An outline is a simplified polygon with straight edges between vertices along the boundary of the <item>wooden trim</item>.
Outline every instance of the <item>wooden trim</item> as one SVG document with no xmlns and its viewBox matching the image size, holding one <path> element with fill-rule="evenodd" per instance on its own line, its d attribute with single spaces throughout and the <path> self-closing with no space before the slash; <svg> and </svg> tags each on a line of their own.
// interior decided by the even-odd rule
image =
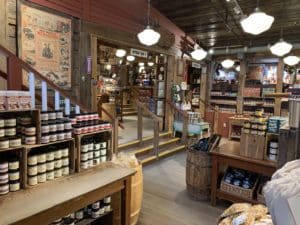
<svg viewBox="0 0 300 225">
<path fill-rule="evenodd" d="M 280 93 L 282 92 L 283 84 L 283 79 L 284 67 L 284 63 L 282 58 L 280 58 L 278 63 L 277 72 L 277 80 L 276 89 L 276 93 Z M 274 115 L 275 116 L 280 116 L 281 114 L 281 99 L 279 98 L 275 98 Z"/>
<path fill-rule="evenodd" d="M 244 89 L 246 81 L 246 69 L 247 65 L 245 60 L 241 60 L 240 65 L 240 71 L 238 80 L 238 84 L 239 88 L 238 87 L 237 104 L 237 114 L 241 115 L 243 113 L 244 93 Z"/>
<path fill-rule="evenodd" d="M 151 118 L 158 122 L 162 122 L 162 118 L 161 118 L 157 116 L 147 108 L 144 104 L 137 100 L 136 103 L 138 108 L 142 108 Z"/>
<path fill-rule="evenodd" d="M 11 74 L 14 76 L 8 76 L 7 79 L 7 89 L 10 90 L 21 90 L 22 88 L 22 69 L 16 57 L 14 56 L 9 56 L 7 59 L 7 74 Z"/>
</svg>

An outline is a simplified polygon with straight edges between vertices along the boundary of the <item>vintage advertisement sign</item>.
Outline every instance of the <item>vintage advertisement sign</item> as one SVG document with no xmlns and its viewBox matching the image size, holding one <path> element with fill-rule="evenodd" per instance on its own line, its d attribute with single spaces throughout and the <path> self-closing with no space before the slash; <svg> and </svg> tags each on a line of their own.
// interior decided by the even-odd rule
<svg viewBox="0 0 300 225">
<path fill-rule="evenodd" d="M 63 88 L 71 88 L 71 36 L 72 32 L 71 27 L 71 19 L 52 14 L 30 7 L 24 4 L 21 4 L 20 9 L 21 12 L 20 17 L 20 57 L 29 64 L 46 77 L 58 85 Z M 24 84 L 28 83 L 26 76 L 24 76 Z"/>
</svg>

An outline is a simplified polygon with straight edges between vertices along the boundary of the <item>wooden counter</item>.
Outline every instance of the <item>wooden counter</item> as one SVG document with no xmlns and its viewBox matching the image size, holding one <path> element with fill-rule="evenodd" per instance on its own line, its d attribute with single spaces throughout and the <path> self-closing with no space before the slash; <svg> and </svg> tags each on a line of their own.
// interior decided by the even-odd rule
<svg viewBox="0 0 300 225">
<path fill-rule="evenodd" d="M 231 195 L 222 191 L 218 189 L 219 185 L 218 179 L 219 177 L 219 166 L 222 165 L 227 165 L 227 166 L 245 170 L 265 175 L 270 176 L 276 171 L 276 163 L 264 160 L 258 160 L 250 158 L 245 157 L 240 155 L 240 142 L 229 141 L 229 142 L 215 149 L 211 152 L 212 156 L 212 182 L 211 199 L 211 203 L 214 207 L 216 204 L 216 199 L 218 198 L 235 202 L 249 202 L 249 200 L 243 199 L 236 196 Z M 258 203 L 254 199 L 251 203 Z"/>
<path fill-rule="evenodd" d="M 47 225 L 60 218 L 78 210 L 94 202 L 112 194 L 121 191 L 122 199 L 121 209 L 122 213 L 122 225 L 130 225 L 130 196 L 131 181 L 130 177 L 136 172 L 132 169 L 122 168 L 111 163 L 107 162 L 101 166 L 89 169 L 83 172 L 72 175 L 67 178 L 54 180 L 54 181 L 34 186 L 34 187 L 0 197 L 0 210 L 1 214 L 0 225 L 6 225 L 10 224 L 19 225 Z"/>
</svg>

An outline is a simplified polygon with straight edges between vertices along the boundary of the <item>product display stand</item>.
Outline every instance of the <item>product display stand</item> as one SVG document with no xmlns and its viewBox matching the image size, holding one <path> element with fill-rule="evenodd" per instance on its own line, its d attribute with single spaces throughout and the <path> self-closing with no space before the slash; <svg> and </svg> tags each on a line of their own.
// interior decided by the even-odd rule
<svg viewBox="0 0 300 225">
<path fill-rule="evenodd" d="M 240 197 L 237 195 L 233 195 L 229 193 L 219 190 L 219 169 L 220 165 L 226 165 L 230 167 L 247 170 L 256 173 L 265 175 L 270 176 L 276 171 L 276 163 L 263 160 L 258 160 L 245 157 L 240 155 L 240 143 L 231 141 L 215 149 L 211 152 L 212 156 L 212 179 L 211 200 L 211 204 L 215 207 L 217 198 L 231 201 L 232 202 L 242 202 L 259 203 L 255 198 L 251 200 Z"/>
<path fill-rule="evenodd" d="M 47 225 L 56 219 L 62 217 L 82 208 L 92 203 L 97 199 L 101 199 L 107 196 L 115 193 L 121 191 L 122 199 L 121 210 L 122 214 L 121 225 L 130 225 L 130 207 L 131 191 L 130 193 L 131 181 L 130 177 L 136 172 L 133 169 L 121 168 L 109 162 L 105 162 L 101 167 L 95 167 L 77 174 L 70 175 L 68 179 L 60 180 L 55 180 L 47 184 L 41 185 L 38 187 L 17 192 L 11 193 L 9 198 L 2 196 L 0 206 L 1 216 L 0 225 L 14 224 L 15 225 Z"/>
</svg>

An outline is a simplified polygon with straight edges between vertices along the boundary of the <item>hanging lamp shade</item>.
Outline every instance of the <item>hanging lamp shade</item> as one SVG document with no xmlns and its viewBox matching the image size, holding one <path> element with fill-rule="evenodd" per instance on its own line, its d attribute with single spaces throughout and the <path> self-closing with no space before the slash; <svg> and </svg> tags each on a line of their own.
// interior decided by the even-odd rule
<svg viewBox="0 0 300 225">
<path fill-rule="evenodd" d="M 126 55 L 126 51 L 123 49 L 117 49 L 116 54 L 117 57 L 121 58 L 125 56 Z"/>
<path fill-rule="evenodd" d="M 151 46 L 157 43 L 158 43 L 159 40 L 161 35 L 157 32 L 154 30 L 148 25 L 144 30 L 137 35 L 139 40 L 141 44 L 148 46 Z"/>
<path fill-rule="evenodd" d="M 223 68 L 228 69 L 232 67 L 233 67 L 234 63 L 234 61 L 230 59 L 226 59 L 222 61 L 221 64 Z"/>
<path fill-rule="evenodd" d="M 135 56 L 129 55 L 126 57 L 127 61 L 130 61 L 131 62 L 135 60 Z"/>
<path fill-rule="evenodd" d="M 286 42 L 282 39 L 280 39 L 279 42 L 278 42 L 270 47 L 270 50 L 272 53 L 273 54 L 281 57 L 287 54 L 291 51 L 292 47 L 293 47 L 292 44 Z"/>
<path fill-rule="evenodd" d="M 300 58 L 296 56 L 290 55 L 292 56 L 288 56 L 283 59 L 285 64 L 290 65 L 288 66 L 293 66 L 298 64 L 300 62 Z"/>
<path fill-rule="evenodd" d="M 196 44 L 194 48 L 194 51 L 192 52 L 191 53 L 192 58 L 199 61 L 204 59 L 207 55 L 207 52 L 198 45 Z"/>
<path fill-rule="evenodd" d="M 240 65 L 238 65 L 237 67 L 236 65 L 236 69 L 235 67 L 236 71 L 240 72 Z"/>
<path fill-rule="evenodd" d="M 260 34 L 270 29 L 274 21 L 274 17 L 266 14 L 267 13 L 261 12 L 259 8 L 256 8 L 254 12 L 247 17 L 241 20 L 241 25 L 244 31 L 244 32 L 256 35 Z"/>
</svg>

